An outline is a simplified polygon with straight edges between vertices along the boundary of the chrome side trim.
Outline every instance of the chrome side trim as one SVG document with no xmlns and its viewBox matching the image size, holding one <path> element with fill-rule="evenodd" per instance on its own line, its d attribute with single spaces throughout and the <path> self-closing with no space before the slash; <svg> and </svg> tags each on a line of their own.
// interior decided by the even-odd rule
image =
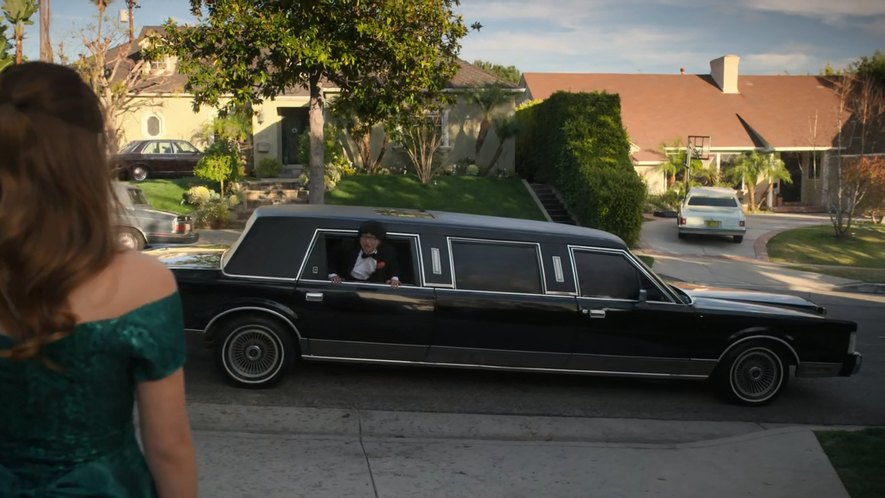
<svg viewBox="0 0 885 498">
<path fill-rule="evenodd" d="M 561 292 L 551 292 L 546 294 L 522 293 L 499 291 L 474 290 L 470 289 L 460 289 L 449 286 L 444 287 L 438 286 L 438 290 L 445 290 L 456 291 L 464 293 L 479 294 L 509 295 L 524 297 L 528 296 L 545 297 L 554 297 L 574 299 L 575 297 L 573 294 Z"/>
<path fill-rule="evenodd" d="M 554 270 L 555 281 L 560 283 L 564 282 L 564 276 L 562 264 L 560 256 L 553 256 L 552 259 Z"/>
<path fill-rule="evenodd" d="M 256 306 L 243 306 L 226 310 L 212 318 L 206 326 L 203 332 L 209 331 L 216 322 L 223 317 L 232 313 L 244 311 L 256 311 L 274 315 L 287 323 L 295 334 L 298 341 L 302 341 L 301 335 L 294 323 L 289 318 L 274 310 L 268 308 Z"/>
<path fill-rule="evenodd" d="M 806 362 L 799 365 L 796 369 L 795 376 L 800 377 L 831 377 L 838 376 L 843 367 L 843 363 L 817 362 Z"/>
<path fill-rule="evenodd" d="M 471 364 L 439 363 L 397 360 L 359 359 L 327 356 L 301 355 L 306 360 L 352 363 L 381 364 L 389 364 L 467 369 L 525 372 L 558 373 L 624 377 L 643 378 L 672 378 L 695 379 L 707 379 L 706 375 L 648 373 L 612 371 L 600 371 L 527 367 L 507 367 Z"/>
<path fill-rule="evenodd" d="M 440 252 L 439 248 L 433 247 L 431 248 L 432 268 L 432 272 L 437 275 L 442 275 Z"/>
</svg>

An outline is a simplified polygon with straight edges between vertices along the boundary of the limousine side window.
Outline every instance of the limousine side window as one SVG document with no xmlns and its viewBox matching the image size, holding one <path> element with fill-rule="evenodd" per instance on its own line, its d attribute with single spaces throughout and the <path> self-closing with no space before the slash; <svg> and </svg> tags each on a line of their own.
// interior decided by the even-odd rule
<svg viewBox="0 0 885 498">
<path fill-rule="evenodd" d="M 453 239 L 450 243 L 456 289 L 525 293 L 544 293 L 543 289 L 537 244 L 521 243 L 511 243 Z"/>
<path fill-rule="evenodd" d="M 668 301 L 657 286 L 621 253 L 584 251 L 576 250 L 574 254 L 581 297 L 587 297 L 632 300 L 638 299 L 640 289 L 646 289 L 648 301 Z"/>
<path fill-rule="evenodd" d="M 330 272 L 334 263 L 344 250 L 351 247 L 356 247 L 357 237 L 355 233 L 328 232 L 318 234 L 311 253 L 308 259 L 303 278 L 307 278 L 325 280 Z M 384 243 L 392 246 L 395 250 L 400 270 L 400 282 L 405 285 L 417 285 L 417 261 L 413 255 L 417 254 L 415 237 L 393 235 L 389 235 Z"/>
</svg>

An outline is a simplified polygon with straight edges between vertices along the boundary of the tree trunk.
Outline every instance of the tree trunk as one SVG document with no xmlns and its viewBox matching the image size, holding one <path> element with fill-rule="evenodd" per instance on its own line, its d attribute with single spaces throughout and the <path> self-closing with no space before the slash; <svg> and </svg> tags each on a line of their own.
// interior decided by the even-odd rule
<svg viewBox="0 0 885 498">
<path fill-rule="evenodd" d="M 17 65 L 22 63 L 23 57 L 23 48 L 22 44 L 23 40 L 23 28 L 16 25 L 14 28 L 14 33 L 16 49 L 15 62 Z"/>
<path fill-rule="evenodd" d="M 324 126 L 323 103 L 321 89 L 319 85 L 320 74 L 318 72 L 310 75 L 309 82 L 310 99 L 309 104 L 309 139 L 310 149 L 309 172 L 309 192 L 308 203 L 313 204 L 324 204 L 324 194 L 325 190 L 324 175 L 325 170 L 324 159 Z"/>
<path fill-rule="evenodd" d="M 483 119 L 481 123 L 476 142 L 475 151 L 476 156 L 475 161 L 478 161 L 479 155 L 490 128 L 490 123 L 488 119 Z"/>
<path fill-rule="evenodd" d="M 370 131 L 369 133 L 362 133 L 356 140 L 358 147 L 358 151 L 361 163 L 365 171 L 370 174 L 373 173 L 373 166 L 371 163 L 370 133 Z"/>
<path fill-rule="evenodd" d="M 372 163 L 372 167 L 373 171 L 378 169 L 389 145 L 390 140 L 390 136 L 385 132 L 383 136 L 382 143 L 378 155 Z"/>
<path fill-rule="evenodd" d="M 40 60 L 47 62 L 53 62 L 54 60 L 52 46 L 50 37 L 51 15 L 51 0 L 40 0 L 39 5 L 40 29 Z"/>
</svg>

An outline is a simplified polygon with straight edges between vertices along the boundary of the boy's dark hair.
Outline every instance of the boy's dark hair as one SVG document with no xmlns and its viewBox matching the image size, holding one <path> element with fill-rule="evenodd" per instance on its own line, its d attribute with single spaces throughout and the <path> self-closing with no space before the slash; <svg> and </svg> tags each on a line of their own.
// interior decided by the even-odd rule
<svg viewBox="0 0 885 498">
<path fill-rule="evenodd" d="M 365 221 L 360 225 L 358 233 L 361 237 L 364 234 L 371 234 L 380 240 L 384 240 L 386 236 L 386 230 L 383 224 L 379 222 L 375 221 Z"/>
</svg>

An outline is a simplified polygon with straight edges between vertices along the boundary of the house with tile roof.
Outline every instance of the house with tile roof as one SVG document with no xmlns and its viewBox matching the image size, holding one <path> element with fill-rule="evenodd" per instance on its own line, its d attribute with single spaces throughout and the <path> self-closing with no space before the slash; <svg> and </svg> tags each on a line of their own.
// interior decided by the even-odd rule
<svg viewBox="0 0 885 498">
<path fill-rule="evenodd" d="M 133 140 L 152 138 L 166 138 L 190 140 L 199 146 L 204 146 L 206 124 L 217 116 L 217 109 L 205 107 L 195 112 L 192 108 L 192 95 L 186 92 L 187 76 L 177 72 L 177 58 L 167 56 L 164 60 L 145 64 L 143 69 L 149 72 L 136 96 L 139 101 L 134 111 L 122 119 L 123 138 L 121 145 Z M 488 85 L 501 85 L 514 95 L 513 101 L 496 110 L 496 114 L 511 115 L 515 112 L 515 103 L 523 90 L 460 59 L 459 70 L 448 83 L 446 90 L 456 96 L 455 103 L 445 110 L 440 118 L 442 145 L 438 151 L 443 165 L 468 162 L 486 165 L 495 156 L 497 141 L 492 130 L 478 158 L 475 153 L 475 145 L 483 115 L 476 105 L 471 104 L 467 96 L 472 90 Z M 253 165 L 266 158 L 277 159 L 290 174 L 297 174 L 303 166 L 299 162 L 299 139 L 308 127 L 309 91 L 303 87 L 292 87 L 283 94 L 255 105 L 252 123 Z M 133 64 L 141 58 L 141 50 L 151 34 L 162 34 L 162 27 L 151 26 L 143 29 L 132 48 L 127 44 L 114 48 L 114 54 L 123 54 Z M 514 170 L 515 145 L 510 139 L 492 169 L 510 172 Z M 392 146 L 385 155 L 381 166 L 395 169 L 404 167 L 409 158 L 401 149 Z M 340 90 L 327 82 L 322 88 L 324 100 L 332 101 Z M 382 135 L 380 128 L 372 137 L 380 143 Z"/>
<path fill-rule="evenodd" d="M 663 146 L 679 140 L 684 150 L 689 136 L 709 136 L 710 154 L 705 162 L 721 171 L 730 167 L 736 156 L 748 151 L 777 152 L 785 162 L 793 182 L 776 186 L 775 190 L 784 202 L 813 206 L 824 206 L 831 162 L 838 151 L 840 126 L 848 117 L 840 115 L 840 99 L 831 80 L 821 76 L 739 75 L 739 56 L 727 55 L 710 62 L 711 74 L 607 74 L 585 73 L 524 73 L 521 85 L 526 88 L 525 99 L 545 99 L 555 92 L 606 92 L 620 95 L 622 119 L 632 145 L 632 157 L 637 171 L 648 183 L 650 193 L 662 193 L 666 188 L 666 180 L 660 166 L 665 159 Z M 759 192 L 764 191 L 764 185 L 758 185 Z"/>
</svg>

